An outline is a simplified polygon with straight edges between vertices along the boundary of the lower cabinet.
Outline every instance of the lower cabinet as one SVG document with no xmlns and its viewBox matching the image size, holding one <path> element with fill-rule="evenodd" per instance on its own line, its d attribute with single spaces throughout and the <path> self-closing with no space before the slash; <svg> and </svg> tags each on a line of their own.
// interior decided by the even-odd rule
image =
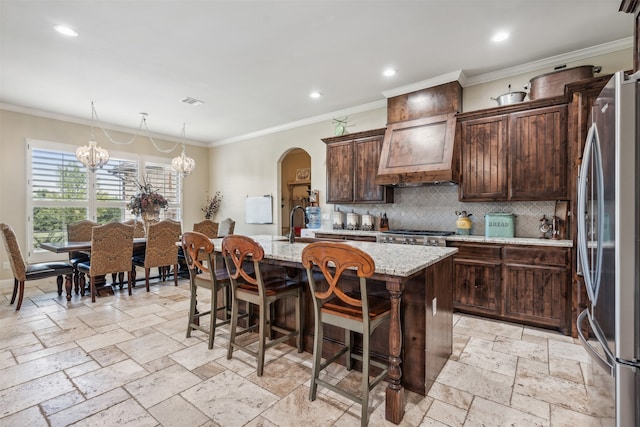
<svg viewBox="0 0 640 427">
<path fill-rule="evenodd" d="M 449 246 L 458 247 L 459 251 L 454 258 L 454 308 L 459 311 L 541 327 L 556 329 L 566 334 L 570 334 L 570 272 L 569 268 L 570 248 L 508 245 L 475 244 L 460 242 L 449 242 Z"/>
<path fill-rule="evenodd" d="M 569 334 L 568 316 L 571 308 L 567 306 L 568 301 L 569 281 L 569 250 L 565 248 L 548 247 L 540 248 L 505 246 L 503 250 L 503 287 L 505 291 L 503 315 L 509 319 L 554 328 Z"/>
</svg>

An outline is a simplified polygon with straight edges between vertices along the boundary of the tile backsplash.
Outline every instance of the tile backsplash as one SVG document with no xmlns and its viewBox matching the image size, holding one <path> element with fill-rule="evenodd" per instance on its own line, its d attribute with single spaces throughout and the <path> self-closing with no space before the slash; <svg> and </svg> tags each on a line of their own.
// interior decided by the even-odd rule
<svg viewBox="0 0 640 427">
<path fill-rule="evenodd" d="M 489 213 L 500 212 L 512 213 L 516 215 L 515 224 L 515 237 L 540 237 L 539 227 L 541 218 L 545 215 L 548 219 L 554 216 L 555 201 L 499 202 L 459 202 L 458 197 L 458 185 L 441 184 L 415 187 L 394 188 L 394 203 L 388 204 L 351 204 L 329 205 L 324 209 L 337 208 L 344 212 L 354 211 L 359 214 L 369 213 L 375 216 L 377 231 L 379 218 L 385 212 L 389 220 L 390 229 L 423 229 L 445 231 L 456 231 L 455 223 L 457 218 L 455 212 L 464 210 L 473 215 L 469 218 L 473 221 L 472 235 L 485 235 L 485 214 Z M 322 228 L 331 228 L 333 217 L 329 215 L 323 219 Z"/>
</svg>

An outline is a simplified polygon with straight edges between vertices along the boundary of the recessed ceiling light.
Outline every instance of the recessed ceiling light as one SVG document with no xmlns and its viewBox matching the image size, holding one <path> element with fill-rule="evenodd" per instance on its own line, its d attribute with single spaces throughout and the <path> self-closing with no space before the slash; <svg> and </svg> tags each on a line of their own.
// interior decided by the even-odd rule
<svg viewBox="0 0 640 427">
<path fill-rule="evenodd" d="M 510 35 L 508 32 L 504 31 L 498 31 L 492 36 L 491 40 L 494 42 L 500 42 L 504 41 L 510 37 Z"/>
<path fill-rule="evenodd" d="M 54 28 L 57 32 L 66 36 L 72 37 L 76 37 L 78 36 L 78 32 L 72 28 L 68 26 L 60 24 L 59 25 L 55 25 Z"/>
<path fill-rule="evenodd" d="M 388 68 L 383 71 L 383 75 L 386 77 L 391 77 L 395 75 L 397 71 L 393 68 Z"/>
<path fill-rule="evenodd" d="M 309 96 L 314 99 L 317 99 L 321 97 L 322 95 L 323 94 L 317 91 L 313 91 L 315 92 L 311 92 Z"/>
</svg>

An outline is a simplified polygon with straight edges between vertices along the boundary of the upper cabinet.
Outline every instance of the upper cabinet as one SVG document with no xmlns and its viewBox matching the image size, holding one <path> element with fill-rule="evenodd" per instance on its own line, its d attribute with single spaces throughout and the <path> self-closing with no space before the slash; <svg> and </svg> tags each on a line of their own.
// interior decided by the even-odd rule
<svg viewBox="0 0 640 427">
<path fill-rule="evenodd" d="M 378 129 L 322 139 L 327 145 L 327 203 L 388 203 L 393 202 L 393 188 L 374 184 L 378 168 L 385 128 Z"/>
<path fill-rule="evenodd" d="M 460 200 L 471 201 L 542 200 L 568 199 L 568 179 L 567 108 L 566 104 L 536 108 L 531 108 L 518 111 L 510 105 L 508 110 L 492 109 L 493 114 L 461 114 L 458 118 L 456 136 L 459 140 L 461 155 L 461 184 L 459 188 Z M 522 103 L 522 107 L 530 106 L 534 103 Z"/>
</svg>

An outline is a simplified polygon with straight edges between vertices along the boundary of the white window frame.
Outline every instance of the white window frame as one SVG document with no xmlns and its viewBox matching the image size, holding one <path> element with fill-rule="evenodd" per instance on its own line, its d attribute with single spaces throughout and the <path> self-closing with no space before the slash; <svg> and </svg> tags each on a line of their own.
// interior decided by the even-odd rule
<svg viewBox="0 0 640 427">
<path fill-rule="evenodd" d="M 75 153 L 77 146 L 72 144 L 27 138 L 25 143 L 26 161 L 26 219 L 27 241 L 25 257 L 28 262 L 41 262 L 64 259 L 67 255 L 61 254 L 56 254 L 52 252 L 40 249 L 33 249 L 33 221 L 32 214 L 34 207 L 42 203 L 34 203 L 32 183 L 32 149 L 37 149 Z M 95 195 L 96 180 L 95 173 L 88 172 L 88 180 L 89 196 L 87 201 L 44 201 L 43 205 L 54 206 L 71 206 L 87 207 L 89 219 L 96 221 L 98 207 L 122 207 L 125 211 L 125 217 L 133 216 L 124 208 L 128 200 L 119 202 L 97 201 Z M 138 163 L 139 180 L 143 179 L 146 164 L 171 166 L 171 159 L 157 156 L 110 150 L 110 157 L 121 159 Z M 182 222 L 184 198 L 183 185 L 183 179 L 178 173 L 178 192 L 179 202 L 171 202 L 168 208 L 176 210 L 176 221 Z"/>
</svg>

